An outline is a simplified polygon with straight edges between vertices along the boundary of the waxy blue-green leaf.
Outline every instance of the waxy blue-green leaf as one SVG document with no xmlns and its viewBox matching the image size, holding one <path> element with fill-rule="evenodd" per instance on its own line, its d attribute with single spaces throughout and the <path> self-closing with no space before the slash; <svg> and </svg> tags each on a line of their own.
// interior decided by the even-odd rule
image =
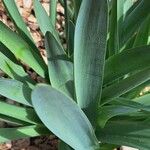
<svg viewBox="0 0 150 150">
<path fill-rule="evenodd" d="M 123 145 L 132 147 L 137 148 L 143 150 L 149 150 L 150 148 L 149 140 L 150 138 L 150 131 L 149 124 L 147 124 L 137 121 L 128 122 L 126 121 L 112 121 L 108 123 L 103 129 L 99 127 L 97 130 L 97 136 L 100 141 L 104 143 L 115 144 L 119 145 Z"/>
<path fill-rule="evenodd" d="M 96 150 L 97 147 L 98 149 L 98 142 L 95 136 L 92 126 L 86 116 L 76 103 L 71 99 L 67 97 L 60 92 L 50 86 L 42 84 L 37 86 L 34 90 L 32 94 L 32 102 L 36 112 L 41 120 L 45 125 L 46 127 L 63 141 L 69 145 L 73 148 L 79 150 Z"/>
<path fill-rule="evenodd" d="M 21 16 L 15 3 L 15 0 L 10 0 L 12 1 L 8 0 L 3 0 L 3 5 L 4 3 L 5 7 L 7 10 L 11 18 L 17 27 L 18 28 L 21 30 L 32 40 L 31 36 L 28 30 L 26 25 L 23 20 Z"/>
<path fill-rule="evenodd" d="M 28 106 L 32 106 L 31 101 L 31 91 L 32 91 L 27 84 L 23 84 L 22 82 L 16 80 L 10 79 L 8 79 L 0 78 L 0 95 L 2 95 L 17 102 Z"/>
<path fill-rule="evenodd" d="M 148 44 L 147 46 L 143 46 L 131 49 L 130 49 L 123 51 L 120 53 L 111 57 L 107 60 L 106 61 L 105 65 L 104 78 L 104 84 L 108 83 L 118 78 L 123 76 L 124 75 L 131 72 L 141 70 L 145 68 L 150 66 L 150 47 Z"/>
<path fill-rule="evenodd" d="M 77 101 L 80 107 L 84 109 L 87 109 L 87 114 L 90 121 L 94 123 L 94 116 L 89 116 L 97 111 L 97 107 L 100 99 L 103 79 L 103 74 L 105 57 L 106 49 L 107 27 L 107 22 L 108 10 L 107 1 L 101 0 L 83 0 L 81 6 L 78 17 L 75 30 L 74 56 L 74 66 L 75 82 L 75 86 Z"/>
<path fill-rule="evenodd" d="M 57 9 L 56 11 L 57 4 L 57 0 L 51 0 L 50 3 L 50 18 L 53 25 L 55 28 L 56 23 L 56 19 Z"/>
<path fill-rule="evenodd" d="M 19 120 L 29 123 L 34 124 L 40 123 L 40 121 L 37 116 L 33 109 L 31 108 L 25 108 L 13 105 L 0 101 L 0 114 L 10 117 L 12 117 Z"/>
<path fill-rule="evenodd" d="M 50 32 L 47 32 L 45 38 L 45 44 L 48 56 L 48 59 L 49 75 L 51 83 L 52 86 L 57 89 L 65 93 L 72 98 L 74 98 L 74 89 L 73 72 L 73 63 L 68 60 L 66 60 L 67 56 L 65 54 L 62 46 L 61 46 Z"/>
<path fill-rule="evenodd" d="M 42 58 L 43 57 L 39 57 L 39 56 L 21 37 L 14 32 L 9 29 L 6 25 L 1 22 L 0 23 L 0 42 L 6 46 L 17 58 L 23 61 L 23 62 L 27 64 L 32 68 L 40 75 L 44 78 L 47 70 L 47 67 Z"/>
<path fill-rule="evenodd" d="M 60 41 L 58 35 L 57 31 L 55 30 L 55 26 L 54 26 L 52 21 L 49 17 L 47 13 L 40 2 L 38 1 L 40 0 L 34 0 L 33 3 L 34 1 L 33 5 L 34 3 L 34 8 L 35 14 L 37 18 L 38 23 L 43 34 L 44 35 L 45 35 L 47 31 L 51 32 L 57 40 L 58 41 Z"/>
<path fill-rule="evenodd" d="M 150 68 L 146 68 L 148 69 L 145 69 L 126 78 L 107 87 L 103 89 L 102 96 L 102 102 L 101 104 L 107 103 L 107 102 L 111 101 L 112 98 L 115 98 L 120 96 L 126 93 L 127 92 L 128 92 L 136 87 L 149 80 L 150 80 Z"/>
<path fill-rule="evenodd" d="M 41 126 L 32 125 L 30 126 L 19 127 L 13 128 L 0 128 L 0 143 L 6 142 L 18 139 L 24 138 L 35 137 L 37 136 L 50 134 L 48 130 L 45 127 Z"/>
</svg>

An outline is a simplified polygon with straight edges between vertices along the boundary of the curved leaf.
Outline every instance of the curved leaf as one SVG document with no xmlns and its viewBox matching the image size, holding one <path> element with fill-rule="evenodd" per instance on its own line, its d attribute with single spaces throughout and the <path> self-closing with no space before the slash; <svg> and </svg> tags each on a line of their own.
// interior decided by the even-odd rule
<svg viewBox="0 0 150 150">
<path fill-rule="evenodd" d="M 27 64 L 32 68 L 40 75 L 43 77 L 44 77 L 47 70 L 47 67 L 42 58 L 43 57 L 39 57 L 39 55 L 31 49 L 31 47 L 20 37 L 14 32 L 12 31 L 1 22 L 0 23 L 0 42 L 2 42 L 16 57 L 20 59 L 25 63 Z"/>
<path fill-rule="evenodd" d="M 20 107 L 13 105 L 3 102 L 0 101 L 0 114 L 10 117 L 23 121 L 28 123 L 35 124 L 40 123 L 40 121 L 37 116 L 33 109 L 31 108 L 26 108 Z"/>
<path fill-rule="evenodd" d="M 57 10 L 56 11 L 57 4 L 57 0 L 51 0 L 50 3 L 50 18 L 53 25 L 55 27 L 56 22 L 56 18 Z"/>
<path fill-rule="evenodd" d="M 64 52 L 63 47 L 61 46 L 50 32 L 47 32 L 45 36 L 45 44 L 48 56 L 48 60 L 49 74 L 50 80 L 53 87 L 65 93 L 72 98 L 74 98 L 74 89 L 73 72 L 73 64 L 69 60 L 65 60 L 66 56 Z"/>
<path fill-rule="evenodd" d="M 147 124 L 140 122 L 134 121 L 134 122 L 116 121 L 111 121 L 102 129 L 103 128 L 98 128 L 97 131 L 97 135 L 99 140 L 104 143 L 115 144 L 119 145 L 123 145 L 132 147 L 137 148 L 143 150 L 149 150 L 150 148 L 149 140 L 150 138 L 150 129 L 149 124 Z"/>
<path fill-rule="evenodd" d="M 35 14 L 37 18 L 38 23 L 43 34 L 44 35 L 45 35 L 47 31 L 51 32 L 57 40 L 58 41 L 60 41 L 58 35 L 57 30 L 56 32 L 55 27 L 49 17 L 42 5 L 39 1 L 40 0 L 34 0 L 33 3 L 34 1 L 33 5 L 34 3 L 34 8 Z"/>
<path fill-rule="evenodd" d="M 150 16 L 149 14 L 143 23 L 142 23 L 137 33 L 137 35 L 133 46 L 135 47 L 145 45 L 147 45 L 148 41 L 148 37 L 150 36 L 149 30 L 150 30 L 149 24 L 150 26 Z"/>
<path fill-rule="evenodd" d="M 17 27 L 18 28 L 21 30 L 32 40 L 32 38 L 29 31 L 28 31 L 27 27 L 22 18 L 15 3 L 15 0 L 10 0 L 12 1 L 8 0 L 3 0 L 3 4 L 4 4 L 10 16 Z"/>
<path fill-rule="evenodd" d="M 141 0 L 132 12 L 129 13 L 131 14 L 126 15 L 123 23 L 122 28 L 121 37 L 122 37 L 121 41 L 121 45 L 122 45 L 131 37 L 132 37 L 133 34 L 137 31 L 141 24 L 146 18 L 149 14 L 150 2 L 149 0 Z"/>
<path fill-rule="evenodd" d="M 104 78 L 104 84 L 108 83 L 120 77 L 121 77 L 126 74 L 134 71 L 141 70 L 145 68 L 150 66 L 150 45 L 146 46 L 144 46 L 131 49 L 126 50 L 118 54 L 111 57 L 107 60 L 106 61 L 105 65 Z"/>
<path fill-rule="evenodd" d="M 32 94 L 32 99 L 33 105 L 38 115 L 47 128 L 51 131 L 63 141 L 72 147 L 72 148 L 80 150 L 94 150 L 98 147 L 98 142 L 95 136 L 94 131 L 89 121 L 83 112 L 74 101 L 64 95 L 50 86 L 42 84 L 36 87 Z"/>
<path fill-rule="evenodd" d="M 105 88 L 104 89 L 102 93 L 102 102 L 101 104 L 107 103 L 107 102 L 111 101 L 112 98 L 115 98 L 120 96 L 126 93 L 127 92 L 128 92 L 136 87 L 149 80 L 150 80 L 150 68 L 146 68 L 148 69 L 145 69 L 139 72 L 124 79 Z"/>
<path fill-rule="evenodd" d="M 28 85 L 22 83 L 16 80 L 10 79 L 8 79 L 0 78 L 0 95 L 2 95 L 17 102 L 28 106 L 32 106 L 31 103 L 31 90 Z"/>
<path fill-rule="evenodd" d="M 19 127 L 15 128 L 0 128 L 0 143 L 6 142 L 12 140 L 14 140 L 24 138 L 34 137 L 36 136 L 45 135 L 49 134 L 49 132 L 45 127 L 41 126 L 32 125 L 32 126 Z"/>
<path fill-rule="evenodd" d="M 106 49 L 107 27 L 107 18 L 108 14 L 107 1 L 101 0 L 84 0 L 82 2 L 77 21 L 75 30 L 74 57 L 74 66 L 75 82 L 75 86 L 77 101 L 80 107 L 87 110 L 87 115 L 91 122 L 94 123 L 95 121 L 93 116 L 91 116 L 97 109 L 101 94 L 102 83 L 103 77 L 103 72 L 105 57 Z"/>
</svg>

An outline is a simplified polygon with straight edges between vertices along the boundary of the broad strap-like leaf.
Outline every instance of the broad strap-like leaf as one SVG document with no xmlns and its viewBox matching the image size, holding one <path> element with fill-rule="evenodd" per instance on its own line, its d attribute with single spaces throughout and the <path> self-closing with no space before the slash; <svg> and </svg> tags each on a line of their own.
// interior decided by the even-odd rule
<svg viewBox="0 0 150 150">
<path fill-rule="evenodd" d="M 10 104 L 0 101 L 0 114 L 3 115 L 10 117 L 12 117 L 19 120 L 32 124 L 36 124 L 41 122 L 40 121 L 37 116 L 33 109 L 31 108 L 25 108 L 17 106 Z"/>
<path fill-rule="evenodd" d="M 18 63 L 13 61 L 11 61 L 11 59 L 7 57 L 2 53 L 0 52 L 0 69 L 10 77 L 17 80 L 22 82 L 25 83 L 29 83 L 29 85 L 33 86 L 35 83 L 24 70 L 22 66 Z M 1 51 L 1 47 L 0 46 L 0 51 Z M 3 49 L 6 50 L 8 49 Z"/>
<path fill-rule="evenodd" d="M 23 20 L 22 16 L 20 14 L 16 5 L 17 3 L 16 4 L 15 0 L 3 0 L 3 2 L 7 11 L 8 11 L 10 17 L 12 22 L 14 23 L 15 27 L 15 28 L 17 31 L 19 35 L 20 36 L 31 46 L 34 51 L 36 51 L 37 54 L 40 55 L 40 53 L 34 42 L 34 40 L 33 40 L 29 31 L 27 28 L 27 26 Z"/>
<path fill-rule="evenodd" d="M 47 31 L 51 32 L 57 40 L 58 41 L 60 42 L 57 31 L 55 30 L 55 26 L 54 26 L 52 21 L 49 17 L 47 13 L 40 2 L 38 1 L 40 0 L 35 0 L 33 1 L 35 14 L 36 15 L 39 26 L 43 34 L 44 35 L 45 35 Z"/>
<path fill-rule="evenodd" d="M 53 25 L 55 28 L 56 23 L 56 19 L 57 9 L 56 11 L 57 4 L 57 0 L 51 0 L 50 3 L 50 18 Z"/>
<path fill-rule="evenodd" d="M 62 140 L 73 148 L 79 150 L 94 150 L 98 147 L 98 142 L 95 136 L 92 126 L 86 116 L 76 103 L 68 97 L 67 97 L 60 92 L 50 86 L 42 84 L 36 87 L 32 94 L 32 101 L 34 108 L 41 120 L 47 128 Z"/>
<path fill-rule="evenodd" d="M 138 112 L 139 109 L 137 107 L 137 109 L 135 108 L 124 106 L 119 105 L 115 106 L 116 105 L 111 105 L 109 106 L 105 106 L 100 109 L 99 116 L 99 125 L 103 128 L 109 119 L 114 118 L 112 117 L 126 115 L 133 113 Z"/>
<path fill-rule="evenodd" d="M 16 80 L 10 79 L 0 78 L 0 95 L 2 95 L 17 102 L 28 106 L 32 106 L 31 101 L 31 91 L 32 91 L 28 85 Z"/>
<path fill-rule="evenodd" d="M 115 98 L 120 96 L 126 93 L 140 85 L 149 80 L 150 80 L 150 68 L 146 68 L 148 69 L 145 69 L 132 75 L 109 86 L 103 89 L 102 96 L 102 102 L 101 104 L 107 103 L 107 102 L 111 101 L 112 98 Z"/>
<path fill-rule="evenodd" d="M 46 135 L 50 134 L 48 130 L 43 126 L 40 126 L 33 125 L 29 126 L 20 127 L 12 128 L 0 128 L 0 143 L 8 142 L 9 141 L 13 140 L 26 138 L 39 136 L 42 135 Z"/>
<path fill-rule="evenodd" d="M 82 1 L 83 0 L 73 0 L 74 6 L 74 19 L 76 20 L 78 16 L 79 11 Z"/>
<path fill-rule="evenodd" d="M 120 53 L 111 57 L 107 60 L 106 61 L 105 65 L 104 80 L 104 84 L 108 83 L 122 76 L 131 72 L 141 70 L 145 68 L 150 66 L 150 47 L 149 45 L 147 46 L 138 47 L 131 49 L 130 49 L 123 51 Z"/>
<path fill-rule="evenodd" d="M 146 94 L 146 95 L 138 97 L 138 98 L 133 99 L 133 101 L 143 104 L 147 106 L 150 106 L 150 94 Z"/>
<path fill-rule="evenodd" d="M 109 105 L 103 106 L 99 108 L 99 116 L 98 120 L 99 124 L 102 128 L 104 127 L 108 120 L 116 116 L 121 116 L 125 115 L 128 116 L 134 114 L 136 115 L 137 114 L 141 113 L 143 110 L 146 114 L 147 111 L 149 115 L 150 109 L 150 107 L 148 107 L 144 104 L 140 104 L 137 100 L 136 102 L 129 99 L 121 98 L 120 97 L 115 99 L 114 99 L 111 104 L 112 105 Z"/>
<path fill-rule="evenodd" d="M 150 16 L 149 14 L 143 23 L 142 23 L 137 33 L 136 38 L 134 42 L 134 46 L 133 44 L 134 47 L 145 45 L 149 44 L 148 43 L 148 38 L 150 35 L 150 31 L 149 33 L 150 27 Z"/>
<path fill-rule="evenodd" d="M 147 81 L 142 84 L 138 86 L 132 90 L 123 95 L 123 97 L 125 97 L 131 99 L 136 99 L 134 98 L 139 97 L 140 93 L 144 91 L 145 88 L 146 90 L 146 87 L 150 87 L 150 80 Z"/>
<path fill-rule="evenodd" d="M 23 121 L 19 120 L 15 118 L 7 116 L 0 114 L 0 121 L 7 123 L 11 126 L 11 125 L 15 127 L 16 126 L 30 125 L 28 124 L 30 123 Z"/>
<path fill-rule="evenodd" d="M 74 66 L 75 82 L 75 86 L 77 101 L 80 107 L 87 110 L 87 114 L 90 121 L 94 123 L 93 116 L 91 116 L 97 109 L 101 94 L 101 90 L 102 86 L 104 65 L 106 49 L 107 27 L 107 22 L 108 10 L 107 1 L 101 0 L 83 0 L 81 6 L 78 17 L 75 30 L 74 56 Z"/>
<path fill-rule="evenodd" d="M 129 40 L 130 36 L 131 38 L 132 36 L 137 30 L 141 24 L 145 19 L 148 15 L 149 14 L 150 2 L 149 0 L 141 0 L 135 8 L 136 9 L 132 9 L 134 10 L 132 11 L 127 15 L 126 15 L 122 26 L 122 30 L 120 38 L 121 37 L 122 37 L 121 42 L 122 47 L 124 43 L 128 41 L 126 40 Z"/>
<path fill-rule="evenodd" d="M 6 25 L 1 22 L 0 23 L 0 42 L 4 44 L 17 58 L 21 60 L 25 63 L 27 64 L 32 68 L 40 75 L 44 78 L 47 70 L 47 67 L 42 58 L 42 57 L 37 54 L 21 37 L 14 32 L 9 29 Z"/>
<path fill-rule="evenodd" d="M 63 47 L 61 46 L 50 32 L 47 32 L 45 38 L 45 44 L 48 56 L 48 59 L 49 75 L 51 83 L 52 86 L 57 89 L 65 93 L 72 98 L 74 98 L 74 89 L 73 72 L 73 63 L 66 59 L 67 57 L 64 52 Z"/>
<path fill-rule="evenodd" d="M 119 43 L 119 39 L 118 30 L 117 26 L 118 28 L 117 21 L 117 0 L 112 0 L 112 6 L 110 16 L 109 31 L 109 36 L 108 45 L 109 57 L 113 55 L 118 53 Z"/>
<path fill-rule="evenodd" d="M 15 3 L 15 0 L 10 0 L 12 1 L 8 0 L 3 0 L 3 4 L 4 4 L 11 18 L 17 27 L 18 28 L 21 30 L 32 40 L 31 36 L 28 30 L 26 25 L 23 20 L 21 16 Z"/>
<path fill-rule="evenodd" d="M 150 128 L 149 124 L 146 124 L 139 121 L 130 122 L 124 121 L 110 121 L 103 129 L 99 127 L 97 130 L 97 136 L 100 141 L 104 143 L 108 143 L 112 144 L 123 145 L 132 147 L 137 148 L 143 150 L 149 150 L 150 148 L 149 140 L 150 138 Z"/>
</svg>

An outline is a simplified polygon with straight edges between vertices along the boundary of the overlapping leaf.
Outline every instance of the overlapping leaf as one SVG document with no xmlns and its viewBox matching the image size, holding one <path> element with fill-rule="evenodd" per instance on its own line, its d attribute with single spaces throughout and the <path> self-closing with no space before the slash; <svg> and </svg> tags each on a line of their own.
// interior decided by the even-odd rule
<svg viewBox="0 0 150 150">
<path fill-rule="evenodd" d="M 82 150 L 86 150 L 84 149 L 90 150 L 94 150 L 99 147 L 98 146 L 98 142 L 95 136 L 92 126 L 86 116 L 83 112 L 74 101 L 64 95 L 60 92 L 50 86 L 42 84 L 36 87 L 32 94 L 32 99 L 33 105 L 38 115 L 42 121 L 50 131 L 51 131 L 62 140 L 73 148 L 75 149 Z"/>
<path fill-rule="evenodd" d="M 46 48 L 48 55 L 48 61 L 49 73 L 50 79 L 52 86 L 64 92 L 69 96 L 73 98 L 74 98 L 74 89 L 73 72 L 73 64 L 68 59 L 67 61 L 67 57 L 65 54 L 62 46 L 61 46 L 50 32 L 47 32 L 45 38 L 46 38 L 45 41 Z"/>
<path fill-rule="evenodd" d="M 37 54 L 25 41 L 14 32 L 12 31 L 1 22 L 0 23 L 0 42 L 4 44 L 17 58 L 22 60 L 23 62 L 27 64 L 32 68 L 40 75 L 44 78 L 47 70 L 47 67 L 42 58 L 42 57 Z"/>
<path fill-rule="evenodd" d="M 87 1 L 82 1 L 82 2 L 77 21 L 75 30 L 74 57 L 74 64 L 75 84 L 75 88 L 76 92 L 77 100 L 78 103 L 81 108 L 87 109 L 87 114 L 90 121 L 95 122 L 94 120 L 94 116 L 91 116 L 91 114 L 95 114 L 100 98 L 102 85 L 104 64 L 106 49 L 107 25 L 107 18 L 108 14 L 107 1 L 99 0 L 85 0 Z"/>
</svg>

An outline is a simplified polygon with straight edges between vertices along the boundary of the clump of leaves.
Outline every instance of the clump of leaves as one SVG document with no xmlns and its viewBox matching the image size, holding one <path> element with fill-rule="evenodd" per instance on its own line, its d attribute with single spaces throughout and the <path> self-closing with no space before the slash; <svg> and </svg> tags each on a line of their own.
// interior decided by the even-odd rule
<svg viewBox="0 0 150 150">
<path fill-rule="evenodd" d="M 40 54 L 16 7 L 14 0 L 2 0 L 16 28 L 16 33 L 9 29 L 4 23 L 0 22 L 0 69 L 7 74 L 10 78 L 0 78 L 0 94 L 23 105 L 19 106 L 9 104 L 0 100 L 0 119 L 13 124 L 13 128 L 0 128 L 0 141 L 3 142 L 10 140 L 48 134 L 55 134 L 61 141 L 59 145 L 60 150 L 66 149 L 87 150 L 99 150 L 112 149 L 124 145 L 146 150 L 150 149 L 149 139 L 150 139 L 149 115 L 150 111 L 150 94 L 140 96 L 139 93 L 150 84 L 150 49 L 149 40 L 150 30 L 149 26 L 150 22 L 150 15 L 149 11 L 150 5 L 150 0 L 139 0 L 135 2 L 131 0 L 111 0 L 107 2 L 106 0 L 72 0 L 68 5 L 66 0 L 60 1 L 65 9 L 65 18 L 66 24 L 65 28 L 67 49 L 63 47 L 60 41 L 59 35 L 55 28 L 56 20 L 56 0 L 51 0 L 50 11 L 49 17 L 38 0 L 34 0 L 34 9 L 41 31 L 44 34 L 48 65 L 45 63 Z M 46 83 L 38 84 L 33 80 L 23 68 L 21 62 L 25 63 L 39 75 L 45 79 Z"/>
</svg>

